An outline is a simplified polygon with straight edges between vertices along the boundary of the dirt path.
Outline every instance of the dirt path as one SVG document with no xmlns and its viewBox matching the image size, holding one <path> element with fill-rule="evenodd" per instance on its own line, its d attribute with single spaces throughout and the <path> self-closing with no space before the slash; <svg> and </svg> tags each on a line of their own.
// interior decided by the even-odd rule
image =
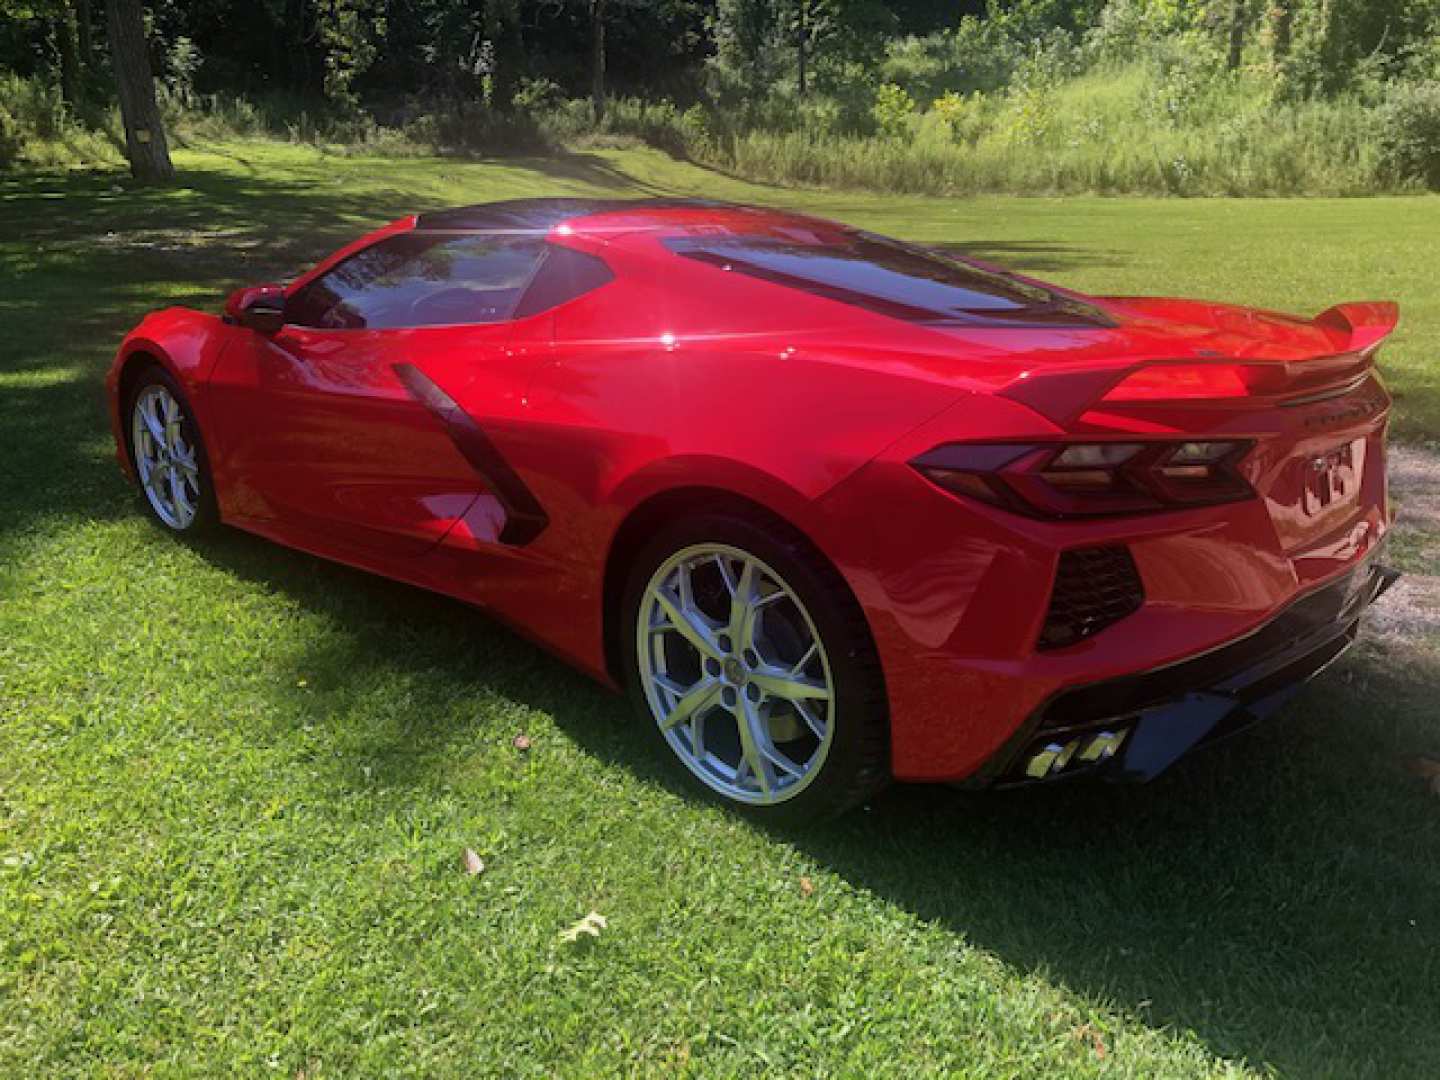
<svg viewBox="0 0 1440 1080">
<path fill-rule="evenodd" d="M 1440 453 L 1411 447 L 1391 446 L 1389 456 L 1391 493 L 1398 511 L 1390 558 L 1405 574 L 1367 616 L 1370 632 L 1415 643 L 1418 638 L 1440 638 Z"/>
</svg>

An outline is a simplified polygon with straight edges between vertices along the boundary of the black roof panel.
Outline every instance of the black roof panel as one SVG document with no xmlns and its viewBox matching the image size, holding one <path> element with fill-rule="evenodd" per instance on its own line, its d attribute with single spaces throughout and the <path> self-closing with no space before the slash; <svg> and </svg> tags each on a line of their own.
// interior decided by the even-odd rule
<svg viewBox="0 0 1440 1080">
<path fill-rule="evenodd" d="M 694 198 L 605 199 L 569 197 L 546 197 L 498 201 L 423 213 L 417 216 L 416 229 L 506 230 L 547 231 L 566 221 L 597 214 L 631 209 L 718 208 L 735 205 L 719 201 Z"/>
</svg>

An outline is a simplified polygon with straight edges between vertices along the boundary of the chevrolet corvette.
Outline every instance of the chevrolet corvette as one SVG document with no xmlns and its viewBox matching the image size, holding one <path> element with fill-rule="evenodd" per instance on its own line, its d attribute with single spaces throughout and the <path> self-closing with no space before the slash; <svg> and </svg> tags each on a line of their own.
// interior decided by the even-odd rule
<svg viewBox="0 0 1440 1080">
<path fill-rule="evenodd" d="M 221 524 L 475 604 L 612 688 L 628 690 L 661 752 L 696 789 L 756 815 L 802 821 L 845 810 L 893 779 L 1004 787 L 1081 779 L 1148 780 L 1194 749 L 1261 721 L 1351 644 L 1362 612 L 1395 577 L 1380 559 L 1389 525 L 1384 441 L 1390 405 L 1374 357 L 1399 317 L 1394 303 L 1342 303 L 1311 318 L 1204 301 L 1080 294 L 956 254 L 797 214 L 696 200 L 527 199 L 410 215 L 350 244 L 292 282 L 239 288 L 217 314 L 180 307 L 150 313 L 122 342 L 106 381 L 118 458 L 160 527 L 184 535 Z"/>
</svg>

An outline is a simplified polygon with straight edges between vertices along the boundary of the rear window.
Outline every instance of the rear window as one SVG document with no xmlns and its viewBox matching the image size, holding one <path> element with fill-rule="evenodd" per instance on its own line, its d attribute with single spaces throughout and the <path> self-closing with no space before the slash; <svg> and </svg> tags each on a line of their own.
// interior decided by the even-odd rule
<svg viewBox="0 0 1440 1080">
<path fill-rule="evenodd" d="M 935 251 L 870 234 L 843 230 L 797 230 L 752 236 L 684 237 L 667 239 L 666 246 L 680 256 L 883 314 L 916 322 L 1083 323 L 1106 325 L 1110 322 L 1100 310 L 1064 295 Z"/>
</svg>

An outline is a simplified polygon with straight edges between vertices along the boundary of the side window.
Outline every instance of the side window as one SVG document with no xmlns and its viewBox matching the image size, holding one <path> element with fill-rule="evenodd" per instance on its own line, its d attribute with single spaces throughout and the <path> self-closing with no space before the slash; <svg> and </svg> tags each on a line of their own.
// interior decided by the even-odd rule
<svg viewBox="0 0 1440 1080">
<path fill-rule="evenodd" d="M 523 318 L 549 310 L 604 285 L 613 280 L 614 276 L 604 261 L 593 255 L 558 245 L 549 245 L 543 262 L 520 301 L 514 313 L 514 318 Z"/>
<path fill-rule="evenodd" d="M 386 238 L 354 254 L 310 283 L 287 302 L 286 321 L 302 326 L 325 329 L 391 329 L 453 324 L 491 323 L 510 319 L 536 270 L 546 247 L 540 239 L 476 234 L 439 234 L 412 232 Z"/>
</svg>

